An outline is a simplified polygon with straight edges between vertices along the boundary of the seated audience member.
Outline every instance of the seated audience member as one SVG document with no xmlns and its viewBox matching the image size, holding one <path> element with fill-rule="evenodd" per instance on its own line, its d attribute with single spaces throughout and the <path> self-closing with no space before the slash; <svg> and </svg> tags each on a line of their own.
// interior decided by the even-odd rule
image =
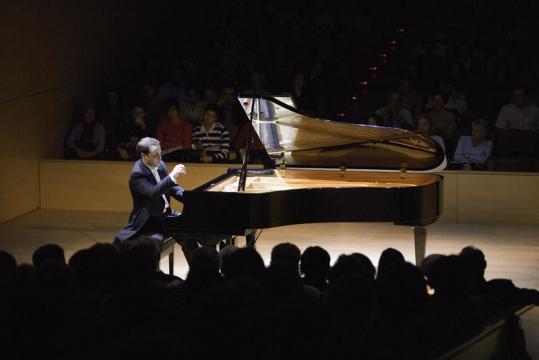
<svg viewBox="0 0 539 360">
<path fill-rule="evenodd" d="M 382 124 L 379 125 L 383 126 L 401 128 L 411 130 L 415 128 L 415 123 L 412 116 L 411 112 L 407 109 L 402 106 L 402 97 L 399 93 L 395 92 L 389 95 L 387 101 L 387 105 L 384 107 L 377 110 L 376 114 L 382 117 Z"/>
<path fill-rule="evenodd" d="M 146 114 L 143 107 L 139 105 L 133 107 L 130 120 L 126 126 L 125 136 L 122 141 L 118 146 L 119 157 L 124 160 L 135 160 L 140 156 L 136 151 L 136 146 L 139 140 L 145 137 L 150 137 L 154 135 L 155 129 L 148 124 L 145 119 Z"/>
<path fill-rule="evenodd" d="M 277 261 L 284 262 L 292 263 L 298 269 L 301 256 L 301 252 L 299 248 L 294 244 L 286 242 L 288 243 L 281 243 L 272 248 L 270 259 L 270 264 Z"/>
<path fill-rule="evenodd" d="M 432 132 L 437 135 L 441 136 L 446 144 L 454 139 L 456 133 L 457 121 L 455 114 L 445 109 L 446 100 L 446 96 L 442 93 L 435 93 L 432 98 L 433 100 L 432 107 L 429 113 L 431 120 Z"/>
<path fill-rule="evenodd" d="M 515 87 L 513 90 L 512 100 L 510 104 L 503 106 L 498 116 L 495 126 L 501 129 L 516 129 L 534 131 L 539 130 L 539 109 L 537 106 L 528 103 L 528 94 L 526 89 L 522 87 Z"/>
<path fill-rule="evenodd" d="M 9 253 L 3 250 L 0 250 L 0 285 L 9 277 L 12 272 L 14 272 L 17 267 L 17 263 L 15 258 Z"/>
<path fill-rule="evenodd" d="M 483 119 L 479 119 L 472 122 L 472 136 L 461 136 L 457 145 L 454 156 L 454 163 L 461 165 L 463 169 L 469 170 L 473 168 L 480 169 L 484 169 L 487 159 L 491 156 L 493 145 L 491 141 L 486 139 L 486 123 Z"/>
<path fill-rule="evenodd" d="M 316 288 L 322 293 L 327 293 L 328 285 L 328 281 L 327 279 L 330 267 L 330 256 L 328 252 L 319 246 L 311 246 L 306 249 L 301 256 L 300 261 L 300 271 L 303 275 L 304 284 L 312 286 Z"/>
<path fill-rule="evenodd" d="M 442 149 L 445 153 L 445 146 L 444 141 L 441 137 L 437 135 L 433 135 L 432 131 L 431 122 L 432 120 L 429 114 L 421 114 L 418 119 L 417 123 L 417 127 L 415 132 L 420 134 L 424 136 L 424 137 L 428 137 L 435 141 Z"/>
<path fill-rule="evenodd" d="M 55 244 L 48 244 L 40 247 L 34 251 L 32 258 L 32 262 L 34 266 L 40 265 L 46 262 L 55 262 L 61 264 L 66 264 L 65 258 L 64 251 L 61 247 Z"/>
<path fill-rule="evenodd" d="M 381 254 L 378 264 L 377 273 L 377 278 L 382 273 L 383 273 L 386 268 L 392 266 L 396 264 L 405 264 L 405 258 L 401 252 L 393 248 L 386 248 Z"/>
<path fill-rule="evenodd" d="M 377 114 L 370 114 L 367 120 L 367 125 L 376 126 L 382 126 L 383 120 L 381 116 Z"/>
<path fill-rule="evenodd" d="M 200 95 L 197 89 L 193 88 L 188 88 L 186 92 L 186 97 L 184 101 L 180 103 L 180 114 L 181 118 L 186 120 L 195 125 L 202 123 L 205 109 L 206 103 L 200 99 Z"/>
<path fill-rule="evenodd" d="M 420 269 L 411 264 L 399 259 L 399 260 L 380 269 L 375 283 L 377 294 L 378 305 L 381 310 L 378 314 L 378 323 L 384 335 L 380 340 L 382 345 L 379 349 L 379 354 L 385 354 L 379 358 L 391 359 L 396 358 L 412 359 L 431 358 L 424 355 L 426 351 L 432 343 L 429 329 L 427 325 L 430 318 L 427 310 L 429 301 L 425 279 Z"/>
<path fill-rule="evenodd" d="M 468 110 L 468 106 L 465 94 L 453 83 L 448 83 L 445 87 L 445 91 L 448 95 L 447 101 L 445 105 L 445 109 L 459 114 L 460 116 Z"/>
<path fill-rule="evenodd" d="M 160 141 L 163 150 L 182 149 L 191 149 L 192 124 L 183 119 L 179 115 L 179 103 L 174 99 L 170 99 L 165 102 L 166 114 L 166 119 L 159 124 L 156 131 L 156 138 Z"/>
<path fill-rule="evenodd" d="M 266 270 L 263 259 L 253 246 L 249 246 L 237 249 L 236 249 L 227 254 L 225 253 L 221 255 L 221 271 L 226 280 L 229 280 L 235 278 L 246 277 L 251 278 L 263 283 Z M 225 249 L 226 249 L 232 246 L 228 244 L 221 252 L 223 253 Z"/>
<path fill-rule="evenodd" d="M 494 279 L 487 281 L 484 276 L 487 264 L 484 254 L 481 250 L 472 246 L 467 246 L 462 249 L 458 256 L 464 260 L 466 268 L 469 292 L 476 295 L 485 295 L 494 297 L 499 301 L 499 305 L 503 308 L 508 308 L 512 306 L 529 305 L 539 305 L 539 291 L 533 289 L 517 288 L 510 279 Z"/>
<path fill-rule="evenodd" d="M 172 70 L 170 77 L 170 81 L 160 86 L 156 94 L 156 99 L 161 102 L 163 102 L 171 98 L 175 99 L 178 103 L 182 103 L 185 99 L 185 72 L 183 68 L 179 66 L 175 66 Z"/>
<path fill-rule="evenodd" d="M 107 158 L 116 158 L 116 150 L 120 141 L 124 138 L 128 117 L 126 113 L 126 109 L 122 106 L 121 99 L 119 91 L 111 89 L 107 93 L 106 103 L 101 113 L 101 122 L 105 129 L 106 133 L 106 148 Z"/>
<path fill-rule="evenodd" d="M 157 95 L 157 89 L 155 85 L 150 82 L 146 82 L 142 87 L 142 100 L 144 108 L 146 112 L 146 123 L 151 127 L 156 127 L 163 115 L 163 101 Z"/>
<path fill-rule="evenodd" d="M 249 135 L 249 129 L 251 125 L 247 118 L 243 109 L 236 99 L 237 94 L 235 88 L 232 86 L 226 86 L 218 103 L 220 109 L 221 119 L 221 124 L 225 126 L 229 133 L 230 141 L 230 150 L 229 159 L 232 160 L 238 159 L 244 152 L 247 145 L 247 139 Z M 256 151 L 264 149 L 264 148 L 255 130 L 251 130 L 251 143 L 249 147 L 251 151 Z"/>
<path fill-rule="evenodd" d="M 402 98 L 402 107 L 412 110 L 412 115 L 417 118 L 418 115 L 422 113 L 423 109 L 423 99 L 421 95 L 416 91 L 414 86 L 414 82 L 408 78 L 402 78 L 399 83 L 399 92 Z"/>
<path fill-rule="evenodd" d="M 206 163 L 228 160 L 230 146 L 229 139 L 229 132 L 222 124 L 217 121 L 219 117 L 219 109 L 216 105 L 210 104 L 205 107 L 204 120 L 202 124 L 195 127 L 192 133 L 192 147 L 196 150 L 200 150 L 200 161 Z"/>
<path fill-rule="evenodd" d="M 72 129 L 66 141 L 66 158 L 91 159 L 97 159 L 101 158 L 105 149 L 106 133 L 103 125 L 96 121 L 95 107 L 88 107 L 84 109 L 82 119 Z"/>
<path fill-rule="evenodd" d="M 445 109 L 453 113 L 459 114 L 461 115 L 467 111 L 468 107 L 467 101 L 465 96 L 463 92 L 459 90 L 455 84 L 451 83 L 447 83 L 444 87 L 444 92 L 448 95 L 445 102 L 444 109 Z M 431 110 L 434 106 L 434 97 L 438 94 L 434 94 L 434 96 L 430 97 L 426 108 Z"/>
<path fill-rule="evenodd" d="M 306 86 L 305 73 L 299 72 L 294 75 L 292 79 L 291 90 L 292 97 L 296 106 L 298 110 L 302 113 L 308 114 L 313 112 L 312 111 L 311 97 L 308 91 L 308 87 Z"/>
<path fill-rule="evenodd" d="M 330 285 L 335 281 L 342 276 L 353 274 L 358 274 L 362 276 L 366 279 L 373 280 L 375 271 L 374 267 L 370 261 L 366 261 L 364 256 L 358 256 L 359 254 L 355 253 L 348 255 L 340 255 L 335 263 L 331 269 L 329 273 L 328 278 Z"/>
<path fill-rule="evenodd" d="M 435 313 L 442 316 L 445 320 L 438 325 L 454 337 L 452 341 L 462 340 L 471 335 L 480 331 L 487 315 L 487 310 L 481 302 L 476 301 L 470 297 L 467 283 L 468 275 L 465 261 L 459 256 L 453 255 L 439 257 L 432 265 L 428 275 L 428 283 L 434 290 L 431 306 Z"/>
</svg>

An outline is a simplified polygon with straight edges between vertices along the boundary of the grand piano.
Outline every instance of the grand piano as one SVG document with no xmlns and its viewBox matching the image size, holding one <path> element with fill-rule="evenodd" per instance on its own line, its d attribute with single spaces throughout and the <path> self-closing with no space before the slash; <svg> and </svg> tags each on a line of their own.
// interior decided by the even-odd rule
<svg viewBox="0 0 539 360">
<path fill-rule="evenodd" d="M 164 229 L 173 236 L 184 233 L 211 234 L 226 236 L 239 235 L 246 236 L 248 245 L 254 245 L 261 229 L 294 224 L 332 222 L 388 222 L 414 227 L 416 264 L 420 263 L 425 255 L 426 226 L 435 222 L 441 214 L 442 204 L 443 177 L 433 173 L 446 167 L 445 155 L 439 146 L 430 139 L 406 130 L 337 122 L 309 117 L 298 112 L 290 96 L 240 96 L 238 101 L 265 148 L 265 155 L 273 159 L 264 163 L 273 165 L 259 170 L 233 169 L 193 190 L 184 192 L 184 207 L 181 215 L 165 218 Z"/>
</svg>

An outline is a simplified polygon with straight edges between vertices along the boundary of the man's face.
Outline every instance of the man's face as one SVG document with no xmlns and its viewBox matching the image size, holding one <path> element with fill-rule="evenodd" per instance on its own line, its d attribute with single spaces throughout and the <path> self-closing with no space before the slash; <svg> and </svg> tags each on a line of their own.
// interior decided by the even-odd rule
<svg viewBox="0 0 539 360">
<path fill-rule="evenodd" d="M 472 141 L 475 143 L 482 143 L 485 138 L 486 134 L 486 133 L 482 126 L 474 125 L 472 127 L 472 134 L 471 132 Z"/>
<path fill-rule="evenodd" d="M 151 85 L 144 85 L 143 88 L 143 95 L 146 100 L 150 100 L 154 98 L 155 94 L 155 88 Z"/>
<path fill-rule="evenodd" d="M 142 153 L 142 159 L 144 163 L 150 167 L 154 168 L 158 167 L 161 161 L 161 148 L 158 144 L 157 146 L 150 146 L 150 150 L 148 154 L 146 154 Z"/>
<path fill-rule="evenodd" d="M 172 106 L 168 108 L 167 109 L 167 115 L 169 119 L 173 119 L 177 117 L 178 115 L 178 110 L 176 106 Z"/>
<path fill-rule="evenodd" d="M 225 104 L 229 104 L 232 103 L 233 100 L 235 95 L 235 91 L 234 88 L 229 87 L 225 87 L 227 88 L 224 88 L 222 96 L 223 101 Z"/>
<path fill-rule="evenodd" d="M 445 102 L 443 96 L 439 95 L 435 95 L 433 98 L 433 109 L 437 111 L 441 110 L 444 108 Z"/>
<path fill-rule="evenodd" d="M 94 122 L 95 118 L 95 110 L 92 108 L 88 108 L 84 113 L 83 118 L 85 123 L 87 124 L 91 124 Z"/>
<path fill-rule="evenodd" d="M 199 96 L 196 90 L 191 89 L 187 91 L 186 97 L 186 101 L 190 103 L 191 104 L 196 104 L 199 100 Z"/>
<path fill-rule="evenodd" d="M 114 107 L 118 105 L 119 103 L 119 94 L 114 91 L 110 91 L 107 95 L 107 99 L 110 107 Z"/>
<path fill-rule="evenodd" d="M 142 107 L 136 106 L 138 107 L 134 107 L 132 111 L 132 115 L 133 119 L 144 119 L 145 115 L 144 109 Z"/>
<path fill-rule="evenodd" d="M 520 89 L 515 89 L 513 92 L 513 103 L 518 106 L 522 106 L 526 104 L 526 95 L 524 91 Z"/>
<path fill-rule="evenodd" d="M 390 104 L 392 108 L 397 110 L 400 109 L 402 101 L 401 97 L 399 95 L 395 94 L 393 95 L 392 95 L 390 100 Z"/>
<path fill-rule="evenodd" d="M 430 132 L 430 125 L 428 120 L 424 118 L 420 117 L 418 120 L 417 128 L 417 132 L 422 135 L 425 136 L 429 136 Z"/>
<path fill-rule="evenodd" d="M 218 117 L 215 111 L 211 110 L 207 110 L 204 115 L 204 122 L 206 126 L 210 126 L 214 124 L 217 120 Z"/>
</svg>

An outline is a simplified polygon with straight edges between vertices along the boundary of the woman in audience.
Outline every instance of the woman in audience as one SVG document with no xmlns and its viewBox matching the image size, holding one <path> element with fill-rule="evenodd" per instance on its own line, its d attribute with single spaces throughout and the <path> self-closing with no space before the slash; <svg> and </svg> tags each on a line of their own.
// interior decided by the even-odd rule
<svg viewBox="0 0 539 360">
<path fill-rule="evenodd" d="M 482 119 L 478 119 L 472 122 L 472 132 L 471 136 L 460 136 L 454 155 L 454 163 L 465 170 L 480 169 L 484 169 L 486 164 L 487 159 L 491 156 L 493 145 L 491 141 L 486 139 L 486 122 Z"/>
<path fill-rule="evenodd" d="M 418 123 L 415 132 L 420 134 L 426 137 L 429 137 L 437 143 L 442 149 L 445 153 L 445 146 L 444 141 L 441 137 L 437 135 L 433 135 L 433 130 L 431 126 L 431 118 L 429 114 L 421 114 L 418 119 Z"/>
</svg>

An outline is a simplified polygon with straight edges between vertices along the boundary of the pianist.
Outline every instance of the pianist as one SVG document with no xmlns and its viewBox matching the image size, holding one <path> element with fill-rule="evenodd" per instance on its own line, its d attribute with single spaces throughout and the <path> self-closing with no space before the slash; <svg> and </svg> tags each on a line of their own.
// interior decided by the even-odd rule
<svg viewBox="0 0 539 360">
<path fill-rule="evenodd" d="M 170 196 L 181 201 L 184 189 L 178 185 L 177 180 L 180 174 L 185 174 L 185 167 L 181 164 L 176 165 L 169 175 L 164 164 L 161 160 L 161 150 L 160 143 L 156 138 L 146 137 L 137 142 L 136 150 L 140 155 L 140 159 L 134 165 L 129 180 L 129 186 L 133 202 L 133 207 L 127 225 L 119 231 L 113 242 L 121 248 L 129 243 L 140 235 L 148 235 L 156 241 L 163 241 L 166 236 L 162 228 L 162 217 L 175 213 L 170 206 Z"/>
</svg>

